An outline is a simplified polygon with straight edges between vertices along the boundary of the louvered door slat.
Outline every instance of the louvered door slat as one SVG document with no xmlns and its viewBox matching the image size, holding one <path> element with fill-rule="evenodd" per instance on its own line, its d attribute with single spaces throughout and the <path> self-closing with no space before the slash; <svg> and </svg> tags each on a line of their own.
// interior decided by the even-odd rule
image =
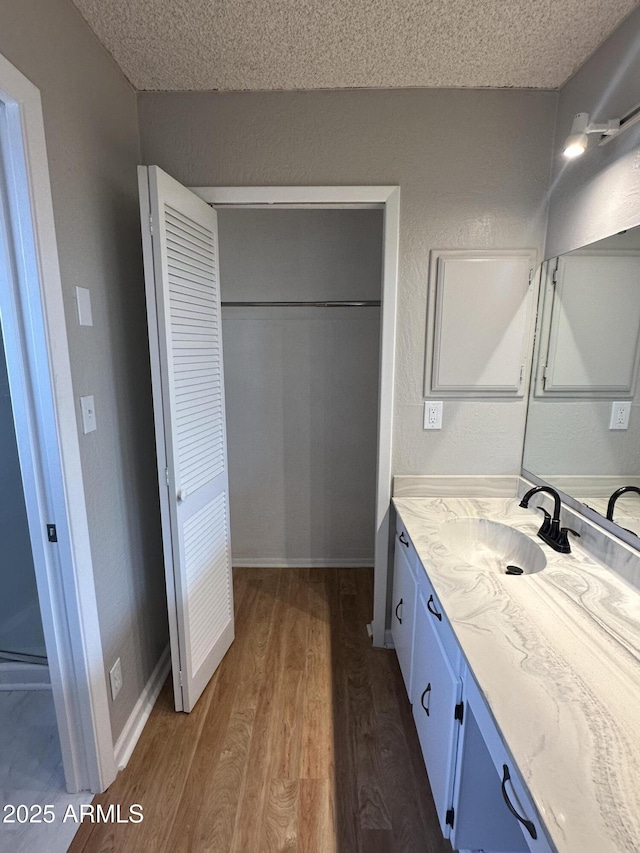
<svg viewBox="0 0 640 853">
<path fill-rule="evenodd" d="M 216 214 L 210 207 L 154 166 L 144 170 L 154 228 L 153 239 L 154 286 L 146 289 L 156 302 L 149 310 L 150 337 L 155 323 L 160 377 L 154 376 L 154 407 L 162 429 L 157 426 L 159 467 L 162 476 L 165 466 L 169 474 L 168 498 L 163 504 L 163 526 L 167 518 L 171 529 L 170 545 L 165 544 L 168 601 L 176 610 L 170 622 L 176 708 L 191 710 L 233 639 L 233 619 L 224 394 Z M 142 215 L 143 229 L 149 220 Z"/>
<path fill-rule="evenodd" d="M 189 254 L 206 258 L 209 262 L 213 262 L 215 256 L 213 250 L 205 240 L 200 240 L 194 239 L 183 229 L 174 225 L 168 215 L 165 220 L 166 224 L 167 244 L 174 243 L 182 253 L 187 246 L 189 250 Z"/>
</svg>

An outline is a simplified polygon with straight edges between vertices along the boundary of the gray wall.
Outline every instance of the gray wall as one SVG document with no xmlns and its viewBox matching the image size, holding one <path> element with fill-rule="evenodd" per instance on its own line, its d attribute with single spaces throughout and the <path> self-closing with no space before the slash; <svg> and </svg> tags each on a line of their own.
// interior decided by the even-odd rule
<svg viewBox="0 0 640 853">
<path fill-rule="evenodd" d="M 600 148 L 593 138 L 586 154 L 574 161 L 566 161 L 562 156 L 564 140 L 570 131 L 573 117 L 577 112 L 589 112 L 593 121 L 598 122 L 620 117 L 640 103 L 640 8 L 635 10 L 561 90 L 554 153 L 554 175 L 551 192 L 547 238 L 546 256 L 551 257 L 574 249 L 640 223 L 640 123 Z"/>
<path fill-rule="evenodd" d="M 143 160 L 160 166 L 186 185 L 400 184 L 402 194 L 394 455 L 394 474 L 518 473 L 520 469 L 526 401 L 447 401 L 442 431 L 422 431 L 422 411 L 428 262 L 430 249 L 542 248 L 546 223 L 546 202 L 557 95 L 549 92 L 517 91 L 415 90 L 259 93 L 145 93 L 138 95 Z"/>
<path fill-rule="evenodd" d="M 120 655 L 125 687 L 111 709 L 113 735 L 117 737 L 157 662 L 168 637 L 160 535 L 138 211 L 136 171 L 139 155 L 136 97 L 129 84 L 68 0 L 0 0 L 0 52 L 41 90 L 75 395 L 95 395 L 98 432 L 79 437 L 101 631 L 106 671 Z M 89 287 L 92 296 L 94 327 L 78 327 L 73 286 Z"/>
<path fill-rule="evenodd" d="M 380 308 L 254 308 L 223 309 L 224 364 L 229 463 L 232 552 L 236 566 L 251 562 L 298 564 L 357 561 L 372 565 L 375 530 L 375 500 Z M 381 286 L 382 212 L 378 210 L 222 210 L 218 213 L 222 300 L 241 301 L 379 300 Z"/>
<path fill-rule="evenodd" d="M 0 484 L 0 540 L 2 551 L 0 562 L 0 651 L 11 651 L 29 655 L 46 656 L 40 613 L 18 454 L 2 336 L 0 329 Z"/>
</svg>

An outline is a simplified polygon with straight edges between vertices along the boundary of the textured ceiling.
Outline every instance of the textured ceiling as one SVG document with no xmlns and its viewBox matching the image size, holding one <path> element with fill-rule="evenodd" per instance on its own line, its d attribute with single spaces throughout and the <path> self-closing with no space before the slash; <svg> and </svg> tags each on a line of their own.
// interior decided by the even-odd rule
<svg viewBox="0 0 640 853">
<path fill-rule="evenodd" d="M 430 87 L 513 87 L 558 88 L 637 4 L 634 0 L 445 0 L 73 0 L 79 10 L 137 90 L 232 90 Z"/>
</svg>

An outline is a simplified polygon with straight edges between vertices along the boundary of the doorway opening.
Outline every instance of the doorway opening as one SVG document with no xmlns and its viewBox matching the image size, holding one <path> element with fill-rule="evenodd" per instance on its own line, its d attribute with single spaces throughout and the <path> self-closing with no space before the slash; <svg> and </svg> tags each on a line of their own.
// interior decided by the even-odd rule
<svg viewBox="0 0 640 853">
<path fill-rule="evenodd" d="M 400 189 L 396 186 L 328 186 L 320 187 L 192 187 L 192 191 L 215 209 L 222 210 L 234 208 L 284 210 L 379 209 L 382 213 L 382 275 L 380 321 L 377 428 L 377 457 L 375 493 L 374 597 L 371 632 L 374 645 L 384 647 L 387 639 L 386 626 L 388 620 L 389 580 L 389 519 L 392 481 L 391 468 L 395 355 L 395 341 L 399 239 Z"/>
<path fill-rule="evenodd" d="M 345 208 L 382 210 L 382 280 L 379 331 L 379 358 L 375 488 L 374 603 L 371 630 L 374 646 L 385 646 L 388 603 L 389 522 L 391 487 L 391 453 L 399 220 L 399 187 L 329 187 L 188 189 L 156 166 L 140 166 L 138 170 L 160 497 L 175 709 L 191 711 L 234 638 L 234 621 L 231 561 L 223 355 L 221 341 L 220 257 L 216 206 L 239 205 L 321 209 Z"/>
<path fill-rule="evenodd" d="M 6 690 L 8 686 L 49 685 L 48 664 L 35 573 L 16 437 L 2 331 L 0 325 L 0 481 L 4 484 L 0 500 L 0 540 L 3 544 L 3 558 L 0 568 L 0 583 L 3 593 L 0 599 L 0 690 Z"/>
<path fill-rule="evenodd" d="M 280 209 L 272 206 L 268 209 L 217 208 L 218 218 L 232 548 L 233 566 L 317 568 L 374 566 L 375 508 L 383 215 L 381 209 Z"/>
<path fill-rule="evenodd" d="M 50 720 L 42 708 L 27 716 L 18 706 L 3 712 L 2 732 L 11 737 L 11 727 L 30 718 L 36 728 L 40 720 L 53 734 L 48 740 L 62 765 L 60 776 L 61 792 L 102 791 L 116 775 L 94 585 L 65 318 L 50 187 L 42 108 L 38 89 L 8 61 L 0 55 L 0 343 L 3 446 L 3 463 L 11 470 L 12 486 L 6 489 L 15 526 L 8 534 L 15 552 L 9 561 L 9 541 L 3 542 L 3 567 L 7 568 L 17 597 L 11 618 L 3 610 L 0 637 L 4 663 L 0 677 L 5 685 L 32 683 L 43 702 L 49 701 Z M 0 743 L 0 770 L 10 769 L 12 759 Z M 5 782 L 3 792 L 12 793 Z"/>
</svg>

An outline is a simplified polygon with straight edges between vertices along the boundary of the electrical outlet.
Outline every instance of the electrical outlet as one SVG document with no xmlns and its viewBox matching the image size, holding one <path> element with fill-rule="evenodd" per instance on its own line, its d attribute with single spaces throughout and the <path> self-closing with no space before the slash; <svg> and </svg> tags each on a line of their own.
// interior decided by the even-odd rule
<svg viewBox="0 0 640 853">
<path fill-rule="evenodd" d="M 115 700 L 119 693 L 123 685 L 121 662 L 120 658 L 118 658 L 111 669 L 109 673 L 112 699 Z"/>
<path fill-rule="evenodd" d="M 424 404 L 424 416 L 423 427 L 425 430 L 438 429 L 438 430 L 442 428 L 442 418 L 443 402 L 427 400 Z"/>
<path fill-rule="evenodd" d="M 614 402 L 612 406 L 609 430 L 624 430 L 628 429 L 631 406 L 631 401 L 622 401 L 618 402 Z"/>
</svg>

